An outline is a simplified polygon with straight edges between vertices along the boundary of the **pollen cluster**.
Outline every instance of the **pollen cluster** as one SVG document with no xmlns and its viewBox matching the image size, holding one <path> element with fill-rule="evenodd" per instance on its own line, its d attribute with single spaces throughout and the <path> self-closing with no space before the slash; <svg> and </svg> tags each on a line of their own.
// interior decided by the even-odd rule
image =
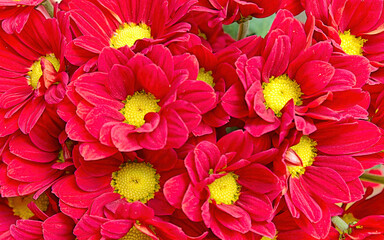
<svg viewBox="0 0 384 240">
<path fill-rule="evenodd" d="M 288 101 L 292 99 L 294 100 L 294 104 L 298 106 L 302 104 L 301 95 L 303 94 L 299 85 L 295 81 L 290 79 L 287 74 L 276 77 L 272 77 L 269 79 L 269 83 L 263 83 L 262 85 L 263 89 L 263 93 L 265 101 L 265 105 L 267 109 L 269 108 L 273 110 L 277 117 L 281 117 L 281 111 Z"/>
<path fill-rule="evenodd" d="M 119 27 L 113 35 L 110 40 L 110 46 L 117 49 L 124 46 L 129 45 L 127 46 L 132 47 L 137 40 L 147 38 L 152 38 L 151 34 L 151 30 L 150 27 L 143 23 L 136 24 L 134 23 L 125 23 Z"/>
<path fill-rule="evenodd" d="M 41 58 L 39 59 L 33 63 L 27 76 L 28 80 L 28 84 L 34 88 L 35 89 L 39 88 L 38 87 L 38 82 L 42 75 L 43 75 L 41 63 Z M 56 71 L 59 71 L 60 67 L 60 63 L 53 53 L 43 57 L 41 57 L 46 59 L 52 64 Z"/>
<path fill-rule="evenodd" d="M 18 216 L 23 219 L 28 219 L 34 216 L 34 214 L 28 207 L 29 202 L 34 202 L 38 208 L 44 212 L 48 209 L 49 202 L 48 198 L 45 194 L 41 194 L 38 199 L 34 200 L 32 195 L 13 197 L 9 197 L 8 199 L 8 203 L 9 207 L 11 207 L 14 213 L 14 215 Z"/>
<path fill-rule="evenodd" d="M 291 147 L 291 149 L 295 151 L 302 161 L 302 166 L 298 166 L 292 167 L 288 166 L 288 170 L 291 174 L 294 177 L 298 177 L 303 174 L 304 174 L 305 170 L 305 167 L 310 166 L 313 164 L 314 159 L 317 155 L 317 150 L 315 146 L 317 145 L 316 141 L 315 141 L 311 139 L 307 136 L 302 136 L 299 143 Z"/>
<path fill-rule="evenodd" d="M 145 124 L 145 115 L 150 112 L 159 112 L 161 107 L 157 104 L 158 100 L 150 93 L 147 94 L 143 91 L 140 92 L 135 92 L 133 96 L 128 96 L 126 100 L 124 101 L 125 105 L 120 111 L 125 117 L 126 121 L 125 122 L 138 128 Z"/>
<path fill-rule="evenodd" d="M 145 234 L 139 230 L 134 226 L 132 226 L 132 227 L 127 234 L 123 237 L 118 240 L 151 240 L 153 239 L 149 236 Z"/>
<path fill-rule="evenodd" d="M 238 176 L 235 174 L 231 172 L 222 177 L 219 178 L 210 184 L 208 186 L 210 193 L 210 197 L 213 201 L 214 199 L 217 204 L 225 204 L 230 205 L 235 203 L 239 198 L 241 187 L 242 186 L 237 183 Z"/>
<path fill-rule="evenodd" d="M 355 35 L 351 35 L 349 30 L 339 34 L 341 40 L 341 44 L 340 45 L 344 52 L 350 55 L 362 55 L 363 49 L 362 49 L 364 44 L 367 40 L 368 39 L 363 39 L 360 37 L 356 37 Z"/>
<path fill-rule="evenodd" d="M 148 202 L 150 199 L 154 198 L 154 194 L 159 191 L 160 187 L 159 183 L 160 175 L 156 173 L 156 171 L 151 164 L 147 163 L 127 162 L 122 165 L 118 171 L 112 173 L 112 178 L 111 185 L 114 189 L 114 192 L 118 193 L 129 202 L 140 201 L 144 203 Z"/>
<path fill-rule="evenodd" d="M 212 87 L 214 87 L 215 86 L 214 79 L 212 75 L 212 71 L 205 71 L 205 69 L 204 68 L 200 68 L 199 71 L 197 78 L 197 80 L 203 81 L 204 82 L 208 84 Z"/>
</svg>

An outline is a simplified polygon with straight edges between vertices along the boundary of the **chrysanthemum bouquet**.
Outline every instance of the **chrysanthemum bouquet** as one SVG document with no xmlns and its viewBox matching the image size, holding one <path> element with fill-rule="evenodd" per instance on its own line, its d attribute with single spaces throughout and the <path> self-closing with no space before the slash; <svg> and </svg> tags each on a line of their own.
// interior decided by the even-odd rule
<svg viewBox="0 0 384 240">
<path fill-rule="evenodd" d="M 78 0 L 0 0 L 0 239 L 33 240 L 102 239 L 149 240 L 217 239 L 232 240 L 363 239 L 384 240 L 384 193 L 383 189 L 384 132 L 384 0 Z M 257 29 L 271 21 L 265 36 L 253 35 L 248 29 Z"/>
</svg>

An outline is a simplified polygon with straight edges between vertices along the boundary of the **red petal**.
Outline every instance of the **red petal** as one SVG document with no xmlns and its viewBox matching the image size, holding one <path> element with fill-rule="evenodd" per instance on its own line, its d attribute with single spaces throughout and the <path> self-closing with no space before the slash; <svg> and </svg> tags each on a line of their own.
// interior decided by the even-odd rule
<svg viewBox="0 0 384 240">
<path fill-rule="evenodd" d="M 301 177 L 301 181 L 302 185 L 306 188 L 308 192 L 312 192 L 313 195 L 318 195 L 322 200 L 327 200 L 333 203 L 340 202 L 345 202 L 350 201 L 350 195 L 348 187 L 345 182 L 337 172 L 332 169 L 325 167 L 321 167 L 309 166 Z"/>
<path fill-rule="evenodd" d="M 292 201 L 296 208 L 303 212 L 308 219 L 314 222 L 318 222 L 322 217 L 322 211 L 320 207 L 315 201 L 303 187 L 300 180 L 297 178 L 290 177 L 289 182 L 289 189 Z"/>
</svg>

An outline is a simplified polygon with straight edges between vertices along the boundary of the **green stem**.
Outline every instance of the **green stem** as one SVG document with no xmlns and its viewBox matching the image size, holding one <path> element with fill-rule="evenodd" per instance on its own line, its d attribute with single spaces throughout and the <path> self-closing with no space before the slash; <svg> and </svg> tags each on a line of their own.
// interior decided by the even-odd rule
<svg viewBox="0 0 384 240">
<path fill-rule="evenodd" d="M 338 216 L 333 216 L 331 219 L 333 224 L 338 228 L 341 232 L 346 233 L 348 232 L 349 226 L 343 219 Z"/>
<path fill-rule="evenodd" d="M 380 176 L 366 173 L 363 173 L 360 177 L 361 180 L 375 183 L 384 184 L 384 176 Z"/>
<path fill-rule="evenodd" d="M 247 34 L 249 25 L 249 21 L 247 20 L 239 24 L 239 28 L 238 32 L 237 39 L 238 40 L 245 38 Z"/>
<path fill-rule="evenodd" d="M 42 4 L 50 16 L 51 17 L 55 16 L 54 15 L 54 8 L 51 2 L 49 1 L 51 0 L 45 0 Z"/>
</svg>

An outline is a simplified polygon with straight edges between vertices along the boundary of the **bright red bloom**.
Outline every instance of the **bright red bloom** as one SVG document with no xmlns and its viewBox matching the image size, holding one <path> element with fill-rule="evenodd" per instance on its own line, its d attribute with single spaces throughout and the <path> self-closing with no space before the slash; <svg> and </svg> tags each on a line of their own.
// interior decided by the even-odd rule
<svg viewBox="0 0 384 240">
<path fill-rule="evenodd" d="M 275 162 L 277 167 L 275 172 L 285 171 L 287 175 L 287 191 L 285 195 L 285 199 L 288 207 L 293 217 L 297 219 L 297 224 L 305 231 L 309 234 L 315 237 L 326 237 L 330 227 L 330 220 L 331 214 L 329 205 L 340 202 L 352 202 L 358 200 L 362 197 L 364 191 L 359 177 L 363 172 L 362 165 L 353 156 L 369 154 L 370 149 L 381 140 L 382 132 L 378 127 L 371 123 L 366 121 L 361 121 L 351 120 L 340 122 L 328 122 L 316 125 L 317 131 L 306 136 L 299 135 L 290 143 L 284 156 L 285 162 L 285 166 L 278 166 L 278 162 Z"/>
<path fill-rule="evenodd" d="M 279 240 L 298 240 L 296 239 L 305 240 L 314 240 L 318 239 L 325 240 L 338 240 L 340 235 L 338 231 L 332 227 L 331 228 L 329 233 L 326 237 L 322 238 L 314 237 L 305 232 L 301 227 L 296 224 L 296 219 L 292 217 L 290 212 L 286 207 L 286 205 L 281 202 L 279 207 L 283 205 L 285 207 L 274 217 L 273 222 L 276 226 L 277 230 L 276 236 L 275 238 Z"/>
<path fill-rule="evenodd" d="M 15 33 L 20 33 L 23 28 L 28 20 L 31 13 L 35 8 L 39 9 L 43 14 L 47 11 L 42 7 L 37 7 L 37 6 L 45 0 L 2 0 L 0 3 L 0 14 L 1 26 L 4 31 L 9 34 Z"/>
<path fill-rule="evenodd" d="M 104 194 L 95 199 L 87 213 L 80 219 L 74 230 L 75 235 L 79 240 L 94 239 L 124 239 L 124 237 L 128 239 L 154 239 L 185 240 L 189 237 L 178 227 L 155 216 L 153 210 L 140 202 L 136 202 L 130 203 L 115 194 Z"/>
<path fill-rule="evenodd" d="M 317 41 L 322 41 L 326 39 L 331 39 L 337 49 L 341 52 L 351 55 L 361 55 L 368 58 L 373 66 L 380 69 L 371 74 L 371 78 L 375 81 L 384 82 L 384 73 L 383 69 L 384 63 L 384 48 L 382 43 L 384 39 L 383 25 L 384 21 L 384 4 L 383 0 L 376 0 L 356 1 L 352 0 L 316 1 L 302 1 L 305 6 L 305 9 L 308 16 L 312 15 L 315 17 L 316 25 L 314 37 Z"/>
<path fill-rule="evenodd" d="M 57 103 L 61 101 L 64 97 L 68 80 L 68 76 L 65 72 L 64 53 L 65 41 L 61 33 L 56 19 L 45 19 L 38 11 L 33 11 L 26 26 L 20 34 L 9 35 L 0 29 L 0 77 L 0 136 L 5 136 L 13 133 L 19 129 L 26 134 L 30 133 L 43 114 L 52 114 L 53 119 L 56 114 L 54 109 Z"/>
<path fill-rule="evenodd" d="M 366 108 L 369 104 L 369 94 L 360 89 L 367 82 L 370 72 L 369 60 L 360 56 L 333 56 L 333 48 L 330 41 L 321 42 L 309 47 L 303 24 L 293 18 L 292 14 L 285 10 L 279 11 L 270 31 L 266 37 L 263 44 L 258 44 L 259 50 L 252 50 L 256 56 L 252 57 L 243 55 L 236 61 L 237 72 L 241 81 L 233 85 L 222 98 L 222 105 L 230 116 L 241 119 L 245 122 L 244 128 L 254 136 L 258 136 L 275 130 L 280 127 L 280 141 L 285 137 L 289 129 L 293 127 L 307 135 L 316 130 L 314 120 L 339 120 L 348 116 L 360 119 L 366 119 L 368 114 Z M 258 40 L 254 38 L 242 40 L 253 42 Z"/>
<path fill-rule="evenodd" d="M 0 239 L 18 240 L 21 239 L 43 239 L 52 240 L 56 239 L 63 240 L 73 239 L 74 237 L 72 232 L 75 224 L 74 224 L 73 220 L 61 213 L 57 213 L 58 209 L 57 205 L 52 195 L 43 193 L 35 199 L 32 198 L 32 195 L 12 198 L 0 198 Z"/>
<path fill-rule="evenodd" d="M 214 26 L 209 26 L 209 19 L 212 18 L 212 14 L 192 11 L 185 20 L 191 24 L 191 28 L 190 32 L 197 36 L 201 42 L 199 45 L 202 44 L 208 48 L 212 48 L 212 52 L 217 52 L 223 49 L 235 41 L 230 35 L 224 32 L 222 23 L 219 23 Z M 192 36 L 190 36 L 190 39 L 195 38 Z M 176 44 L 171 45 L 180 45 L 180 43 Z"/>
<path fill-rule="evenodd" d="M 267 168 L 260 163 L 266 164 L 276 157 L 277 149 L 272 149 L 260 152 L 256 150 L 258 140 L 252 141 L 250 135 L 241 131 L 235 131 L 221 138 L 216 145 L 210 142 L 204 141 L 198 144 L 194 150 L 189 153 L 185 160 L 185 166 L 188 172 L 176 176 L 167 181 L 164 187 L 164 195 L 172 205 L 182 210 L 191 221 L 204 221 L 205 225 L 217 236 L 221 239 L 251 239 L 259 234 L 271 237 L 275 234 L 275 227 L 270 221 L 273 216 L 273 209 L 272 202 L 281 191 L 280 183 L 277 177 Z"/>
<path fill-rule="evenodd" d="M 142 49 L 150 45 L 159 43 L 167 45 L 172 42 L 186 40 L 184 34 L 190 29 L 190 25 L 182 20 L 196 0 L 173 0 L 169 1 L 157 0 L 114 0 L 110 1 L 104 0 L 94 0 L 90 1 L 80 0 L 74 0 L 69 3 L 69 12 L 72 23 L 72 29 L 75 35 L 74 40 L 69 43 L 66 56 L 71 63 L 78 66 L 87 63 L 86 69 L 88 70 L 96 64 L 98 56 L 104 47 L 108 46 L 119 48 L 127 45 L 136 49 Z"/>
<path fill-rule="evenodd" d="M 179 148 L 187 141 L 190 132 L 198 126 L 201 121 L 201 115 L 211 110 L 216 105 L 216 95 L 214 89 L 204 81 L 196 81 L 196 58 L 188 54 L 174 56 L 163 46 L 157 45 L 150 48 L 145 55 L 141 54 L 135 54 L 125 47 L 126 54 L 112 48 L 105 48 L 99 58 L 99 70 L 101 71 L 82 75 L 72 83 L 73 90 L 68 90 L 68 97 L 76 106 L 77 110 L 70 104 L 63 104 L 60 108 L 60 115 L 67 121 L 66 130 L 70 139 L 81 142 L 80 151 L 86 160 L 99 159 L 112 155 L 118 151 L 128 152 L 140 149 L 147 149 L 156 150 L 166 148 Z"/>
<path fill-rule="evenodd" d="M 194 55 L 197 59 L 197 64 L 194 65 L 195 68 L 191 71 L 190 78 L 205 82 L 215 90 L 216 96 L 216 100 L 215 107 L 211 110 L 204 114 L 201 122 L 198 127 L 193 130 L 194 136 L 199 136 L 213 133 L 215 127 L 216 128 L 225 125 L 229 120 L 229 116 L 224 110 L 221 104 L 221 98 L 225 92 L 238 78 L 235 70 L 234 63 L 241 53 L 236 47 L 229 47 L 215 53 L 203 46 L 190 43 L 191 46 L 188 46 L 183 53 L 188 53 Z"/>
<path fill-rule="evenodd" d="M 212 13 L 212 19 L 207 23 L 211 26 L 213 26 L 220 22 L 227 25 L 240 20 L 251 17 L 263 18 L 271 15 L 276 12 L 279 8 L 282 0 L 261 1 L 263 0 L 227 0 L 223 1 L 209 0 L 199 0 L 198 7 L 194 8 L 197 10 L 203 12 Z"/>
<path fill-rule="evenodd" d="M 2 147 L 4 150 L 1 155 L 0 170 L 0 192 L 3 197 L 10 197 L 30 194 L 37 191 L 44 191 L 65 173 L 73 164 L 71 160 L 71 148 L 65 141 L 65 133 L 60 137 L 60 141 L 56 138 L 46 138 L 50 141 L 34 143 L 33 140 L 37 140 L 20 133 L 15 133 L 8 138 Z M 51 133 L 54 137 L 54 132 L 51 126 Z"/>
<path fill-rule="evenodd" d="M 75 146 L 73 155 L 77 168 L 73 176 L 69 176 L 57 182 L 52 188 L 54 193 L 59 197 L 62 212 L 70 216 L 75 219 L 79 219 L 88 209 L 96 196 L 99 196 L 104 193 L 110 193 L 124 199 L 128 202 L 140 201 L 152 208 L 156 216 L 171 215 L 175 209 L 166 202 L 162 189 L 165 181 L 181 172 L 182 162 L 178 160 L 175 150 L 166 150 L 154 151 L 142 150 L 137 152 L 122 155 L 119 153 L 107 158 L 95 161 L 86 161 L 79 153 L 79 148 Z M 129 182 L 125 182 L 125 178 L 132 179 L 137 179 L 136 185 Z M 152 185 L 146 185 L 145 182 L 150 182 Z"/>
</svg>

